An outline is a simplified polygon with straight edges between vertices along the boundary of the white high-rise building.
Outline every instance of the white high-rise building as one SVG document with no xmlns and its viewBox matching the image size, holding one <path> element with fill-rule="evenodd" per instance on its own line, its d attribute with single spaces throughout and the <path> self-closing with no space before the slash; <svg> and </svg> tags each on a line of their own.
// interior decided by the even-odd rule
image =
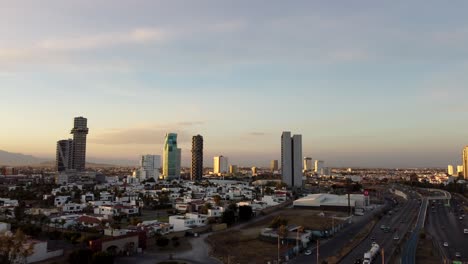
<svg viewBox="0 0 468 264">
<path fill-rule="evenodd" d="M 214 170 L 213 173 L 216 174 L 220 175 L 223 174 L 227 174 L 228 172 L 229 167 L 228 166 L 228 158 L 223 156 L 217 156 L 215 157 L 214 158 L 214 167 L 213 165 Z"/>
<path fill-rule="evenodd" d="M 286 183 L 290 187 L 302 187 L 302 175 L 303 177 L 302 168 L 302 135 L 294 135 L 291 137 L 291 132 L 283 132 L 281 139 L 281 161 L 282 181 Z"/>
<path fill-rule="evenodd" d="M 453 176 L 454 174 L 454 166 L 452 165 L 448 165 L 447 171 L 448 175 Z"/>
<path fill-rule="evenodd" d="M 324 167 L 324 161 L 319 160 L 315 160 L 315 173 L 322 174 L 323 172 L 323 170 L 322 170 Z"/>
<path fill-rule="evenodd" d="M 142 155 L 141 158 L 140 163 L 139 176 L 140 180 L 146 180 L 144 179 L 154 178 L 155 180 L 159 179 L 160 174 L 161 162 L 161 156 L 159 155 L 151 155 L 147 154 L 149 155 Z"/>
<path fill-rule="evenodd" d="M 463 176 L 465 180 L 468 180 L 468 146 L 466 146 L 463 150 L 463 156 L 462 154 L 463 160 L 462 158 L 463 164 Z"/>
<path fill-rule="evenodd" d="M 460 175 L 460 173 L 463 173 L 463 165 L 458 165 L 457 168 L 457 175 L 456 176 Z"/>
<path fill-rule="evenodd" d="M 312 158 L 308 157 L 304 157 L 304 161 L 303 168 L 305 172 L 309 172 L 313 170 L 314 169 L 313 166 Z"/>
</svg>

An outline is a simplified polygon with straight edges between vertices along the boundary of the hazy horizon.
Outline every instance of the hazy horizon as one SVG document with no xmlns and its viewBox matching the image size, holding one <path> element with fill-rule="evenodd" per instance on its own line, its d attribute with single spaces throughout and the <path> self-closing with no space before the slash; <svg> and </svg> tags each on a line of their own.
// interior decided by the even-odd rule
<svg viewBox="0 0 468 264">
<path fill-rule="evenodd" d="M 202 134 L 205 142 L 205 166 L 211 163 L 214 155 L 228 156 L 229 163 L 245 166 L 267 166 L 271 159 L 280 160 L 280 137 L 283 130 L 303 135 L 303 155 L 322 160 L 330 167 L 442 167 L 461 164 L 461 149 L 468 144 L 468 74 L 468 32 L 467 1 L 412 1 L 333 3 L 326 1 L 204 1 L 68 1 L 46 0 L 41 2 L 21 1 L 0 3 L 0 65 L 0 89 L 4 99 L 0 105 L 2 124 L 0 131 L 0 150 L 54 158 L 57 140 L 69 138 L 75 115 L 88 118 L 89 133 L 87 155 L 102 160 L 137 160 L 140 154 L 161 154 L 165 133 L 178 132 L 184 167 L 190 164 L 191 135 Z"/>
</svg>

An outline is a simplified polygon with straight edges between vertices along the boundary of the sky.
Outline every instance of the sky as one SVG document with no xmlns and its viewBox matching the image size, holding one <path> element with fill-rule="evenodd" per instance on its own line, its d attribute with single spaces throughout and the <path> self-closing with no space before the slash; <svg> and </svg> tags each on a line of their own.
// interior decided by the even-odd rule
<svg viewBox="0 0 468 264">
<path fill-rule="evenodd" d="M 440 167 L 461 162 L 461 151 L 468 141 L 468 1 L 449 1 L 418 0 L 412 1 L 363 1 L 201 0 L 171 1 L 70 0 L 14 1 L 0 0 L 0 150 L 54 158 L 56 141 L 68 137 L 75 115 L 88 117 L 88 158 L 96 160 L 137 160 L 140 154 L 162 154 L 164 135 L 168 132 L 178 133 L 184 165 L 190 165 L 191 135 L 202 134 L 205 142 L 205 165 L 210 167 L 214 155 L 227 155 L 230 163 L 245 166 L 267 166 L 270 159 L 280 159 L 280 137 L 283 130 L 303 135 L 303 155 L 324 161 L 327 166 L 360 167 Z"/>
</svg>

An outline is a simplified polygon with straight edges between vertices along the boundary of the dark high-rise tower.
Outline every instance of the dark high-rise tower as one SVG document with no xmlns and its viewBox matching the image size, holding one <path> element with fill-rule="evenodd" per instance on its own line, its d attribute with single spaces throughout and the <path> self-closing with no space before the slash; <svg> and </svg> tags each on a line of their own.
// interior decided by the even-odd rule
<svg viewBox="0 0 468 264">
<path fill-rule="evenodd" d="M 72 164 L 73 164 L 72 168 L 78 171 L 85 171 L 86 155 L 86 139 L 88 132 L 87 123 L 87 119 L 83 117 L 76 117 L 74 120 L 74 127 L 71 131 L 71 134 L 73 134 L 73 157 Z"/>
<path fill-rule="evenodd" d="M 73 165 L 72 166 L 73 154 L 73 141 L 72 139 L 69 139 L 65 140 L 61 140 L 57 142 L 56 159 L 56 165 L 57 171 L 61 172 L 67 170 L 72 169 Z"/>
<path fill-rule="evenodd" d="M 192 137 L 192 155 L 191 176 L 191 180 L 194 181 L 202 180 L 203 174 L 203 138 L 201 135 L 197 135 Z"/>
</svg>

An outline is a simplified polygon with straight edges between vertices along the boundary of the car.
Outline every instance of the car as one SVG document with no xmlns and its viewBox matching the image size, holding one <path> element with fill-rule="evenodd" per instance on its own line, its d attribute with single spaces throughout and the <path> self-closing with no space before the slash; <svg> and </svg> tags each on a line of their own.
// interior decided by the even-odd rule
<svg viewBox="0 0 468 264">
<path fill-rule="evenodd" d="M 375 241 L 375 237 L 371 237 L 371 241 Z"/>
<path fill-rule="evenodd" d="M 380 228 L 381 229 L 385 229 L 387 227 L 385 225 L 381 225 Z"/>
<path fill-rule="evenodd" d="M 444 247 L 448 247 L 448 242 L 444 242 L 443 245 Z"/>
<path fill-rule="evenodd" d="M 460 252 L 456 252 L 455 255 L 456 257 L 460 258 L 461 257 L 461 253 Z"/>
<path fill-rule="evenodd" d="M 468 228 L 465 228 L 464 230 L 464 234 L 468 234 Z"/>
<path fill-rule="evenodd" d="M 395 240 L 399 240 L 399 236 L 397 235 L 395 235 L 393 239 Z"/>
<path fill-rule="evenodd" d="M 312 253 L 312 251 L 311 250 L 307 250 L 303 253 L 306 255 L 311 255 Z"/>
<path fill-rule="evenodd" d="M 460 215 L 459 220 L 463 220 L 463 217 L 461 216 Z"/>
</svg>

